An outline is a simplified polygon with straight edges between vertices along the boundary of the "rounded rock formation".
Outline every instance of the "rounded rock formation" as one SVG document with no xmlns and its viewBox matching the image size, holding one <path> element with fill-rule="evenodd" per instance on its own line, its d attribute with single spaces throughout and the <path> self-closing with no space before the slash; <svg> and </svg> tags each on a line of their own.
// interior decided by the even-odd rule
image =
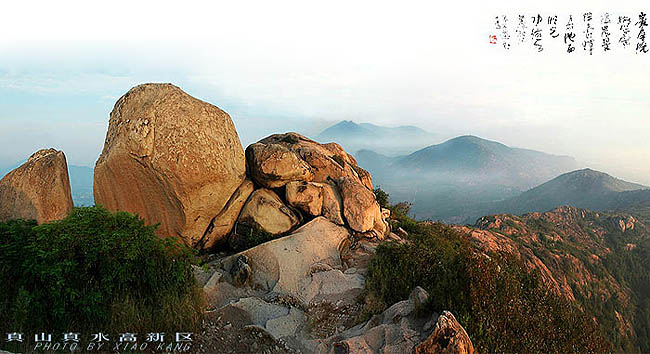
<svg viewBox="0 0 650 354">
<path fill-rule="evenodd" d="M 362 233 L 373 231 L 374 237 L 384 238 L 388 227 L 383 219 L 381 209 L 375 198 L 374 193 L 366 188 L 357 180 L 347 177 L 343 177 L 336 181 L 342 197 L 344 216 L 351 228 L 356 231 Z"/>
<path fill-rule="evenodd" d="M 175 236 L 179 238 L 187 245 L 194 246 L 209 245 L 226 236 L 220 232 L 209 232 L 210 239 L 205 238 L 211 225 L 232 225 L 239 211 L 224 212 L 228 202 L 245 179 L 245 161 L 244 152 L 230 116 L 219 108 L 190 96 L 172 84 L 143 84 L 133 88 L 118 100 L 110 116 L 109 126 L 103 150 L 95 166 L 94 179 L 94 196 L 96 202 L 113 211 L 120 210 L 138 214 L 149 224 L 161 223 L 156 232 L 161 237 Z M 234 201 L 231 206 L 241 208 L 242 203 Z M 228 220 L 215 220 L 222 217 Z"/>
<path fill-rule="evenodd" d="M 299 224 L 300 220 L 298 216 L 282 202 L 282 200 L 271 190 L 262 188 L 253 192 L 243 208 L 239 217 L 238 223 L 256 226 L 269 233 L 275 235 L 287 232 Z"/>
<path fill-rule="evenodd" d="M 260 185 L 269 188 L 276 188 L 281 187 L 292 181 L 311 181 L 323 183 L 342 177 L 349 177 L 357 180 L 370 190 L 372 190 L 372 185 L 370 174 L 358 166 L 353 157 L 348 154 L 337 143 L 321 144 L 296 133 L 291 133 L 271 135 L 250 146 L 245 150 L 250 174 L 254 181 Z"/>
<path fill-rule="evenodd" d="M 287 202 L 292 206 L 312 216 L 316 216 L 321 215 L 323 204 L 323 184 L 313 182 L 293 181 L 286 185 L 286 192 L 285 194 Z"/>
<path fill-rule="evenodd" d="M 42 149 L 33 154 L 24 164 L 7 174 L 0 182 L 0 222 L 12 219 L 35 219 L 38 223 L 42 223 L 65 218 L 72 210 L 73 204 L 66 160 L 64 153 L 53 149 Z"/>
</svg>

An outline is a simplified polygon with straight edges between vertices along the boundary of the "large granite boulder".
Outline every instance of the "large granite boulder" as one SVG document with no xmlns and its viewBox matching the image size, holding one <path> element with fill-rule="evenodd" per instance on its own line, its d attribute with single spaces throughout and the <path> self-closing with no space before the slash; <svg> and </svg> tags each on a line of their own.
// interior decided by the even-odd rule
<svg viewBox="0 0 650 354">
<path fill-rule="evenodd" d="M 249 179 L 245 179 L 228 201 L 226 205 L 220 213 L 215 216 L 209 225 L 201 240 L 197 244 L 198 248 L 205 249 L 209 249 L 225 243 L 226 239 L 224 236 L 229 234 L 233 227 L 243 207 L 254 190 L 254 185 Z"/>
<path fill-rule="evenodd" d="M 96 203 L 104 205 L 108 210 L 121 210 L 139 214 L 149 224 L 161 223 L 156 233 L 161 237 L 175 236 L 190 246 L 210 245 L 223 238 L 239 213 L 241 194 L 236 195 L 233 201 L 229 202 L 237 189 L 241 187 L 245 177 L 245 161 L 244 152 L 232 121 L 228 114 L 217 107 L 192 97 L 172 84 L 143 84 L 133 88 L 118 100 L 110 116 L 109 126 L 103 150 L 95 166 L 94 181 L 94 195 Z"/>
<path fill-rule="evenodd" d="M 0 222 L 12 219 L 33 219 L 40 223 L 65 218 L 72 210 L 73 204 L 66 160 L 64 153 L 53 149 L 42 149 L 33 154 L 24 164 L 10 172 L 0 181 Z"/>
<path fill-rule="evenodd" d="M 259 142 L 246 147 L 246 157 L 251 177 L 260 185 L 267 188 L 276 188 L 281 187 L 292 181 L 311 181 L 313 178 L 313 174 L 309 165 L 305 162 L 293 151 L 282 145 L 273 143 L 266 144 Z"/>
<path fill-rule="evenodd" d="M 296 133 L 291 133 L 271 135 L 248 147 L 246 153 L 250 175 L 257 184 L 269 188 L 276 188 L 281 187 L 292 181 L 311 181 L 323 183 L 342 177 L 349 177 L 357 180 L 370 190 L 372 190 L 372 185 L 369 173 L 358 166 L 353 157 L 347 154 L 337 143 L 321 144 Z"/>
<path fill-rule="evenodd" d="M 265 188 L 284 189 L 284 196 L 288 204 L 299 210 L 308 218 L 322 215 L 338 225 L 346 225 L 356 232 L 364 234 L 368 237 L 383 238 L 388 232 L 388 226 L 373 193 L 370 174 L 358 166 L 354 158 L 345 152 L 341 146 L 335 143 L 321 144 L 296 133 L 271 135 L 250 146 L 246 150 L 248 173 L 256 184 Z"/>
<path fill-rule="evenodd" d="M 322 190 L 323 196 L 322 215 L 334 223 L 338 225 L 344 225 L 345 223 L 343 216 L 343 202 L 340 194 L 335 184 L 325 183 Z"/>
</svg>

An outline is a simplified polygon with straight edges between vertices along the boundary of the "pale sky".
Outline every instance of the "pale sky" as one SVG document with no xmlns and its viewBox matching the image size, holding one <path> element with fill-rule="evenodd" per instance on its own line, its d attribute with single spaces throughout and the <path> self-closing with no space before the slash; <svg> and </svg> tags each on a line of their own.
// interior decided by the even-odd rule
<svg viewBox="0 0 650 354">
<path fill-rule="evenodd" d="M 632 48 L 639 30 L 634 26 L 640 11 L 650 12 L 648 1 L 617 3 L 609 1 L 477 1 L 473 2 L 285 1 L 262 2 L 128 1 L 61 1 L 57 2 L 11 2 L 3 5 L 0 35 L 0 166 L 20 161 L 39 148 L 51 146 L 65 151 L 70 164 L 93 166 L 103 146 L 109 114 L 117 98 L 133 86 L 145 82 L 172 82 L 192 95 L 216 105 L 230 113 L 245 145 L 274 132 L 294 130 L 313 135 L 326 126 L 345 119 L 391 126 L 409 124 L 449 137 L 468 133 L 514 146 L 576 157 L 582 164 L 628 180 L 650 185 L 650 54 L 636 55 L 633 48 L 623 49 L 618 43 L 617 16 L 632 16 Z M 567 55 L 561 41 L 549 39 L 547 23 L 542 24 L 544 52 L 535 53 L 530 39 L 508 51 L 489 43 L 489 35 L 495 34 L 494 15 L 508 15 L 511 40 L 514 44 L 517 13 L 529 16 L 539 13 L 543 16 L 558 15 L 558 30 L 562 35 L 569 15 L 574 15 L 577 52 Z M 589 56 L 582 50 L 583 12 L 594 13 L 594 56 Z M 612 51 L 601 52 L 600 16 L 607 11 L 612 15 Z"/>
</svg>

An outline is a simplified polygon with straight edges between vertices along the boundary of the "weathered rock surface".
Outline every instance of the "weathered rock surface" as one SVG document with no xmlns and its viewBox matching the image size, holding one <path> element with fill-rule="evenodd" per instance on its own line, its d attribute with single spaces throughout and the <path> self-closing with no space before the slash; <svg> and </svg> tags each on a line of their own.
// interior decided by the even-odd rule
<svg viewBox="0 0 650 354">
<path fill-rule="evenodd" d="M 144 84 L 133 88 L 118 100 L 110 116 L 109 126 L 103 150 L 95 166 L 94 183 L 94 195 L 96 203 L 104 205 L 108 210 L 121 210 L 139 214 L 149 224 L 161 223 L 156 233 L 161 237 L 173 236 L 178 237 L 186 244 L 194 246 L 200 241 L 207 246 L 224 236 L 220 234 L 226 227 L 213 229 L 208 239 L 203 238 L 211 223 L 215 225 L 228 225 L 236 219 L 236 212 L 223 211 L 234 192 L 241 186 L 245 176 L 245 156 L 230 116 L 215 106 L 192 97 L 172 84 Z"/>
<path fill-rule="evenodd" d="M 429 296 L 427 292 L 422 287 L 418 286 L 416 287 L 415 287 L 411 293 L 409 298 L 416 308 L 423 306 L 428 299 Z"/>
<path fill-rule="evenodd" d="M 0 181 L 0 222 L 12 219 L 33 219 L 40 223 L 64 218 L 71 212 L 73 207 L 66 159 L 63 152 L 52 149 L 43 149 L 34 153 L 24 164 L 10 172 Z"/>
<path fill-rule="evenodd" d="M 343 204 L 342 199 L 336 186 L 330 183 L 307 182 L 301 181 L 292 181 L 286 185 L 286 199 L 289 204 L 299 209 L 308 215 L 313 216 L 317 216 L 321 215 L 338 225 L 344 225 L 345 222 L 342 216 L 343 208 Z"/>
<path fill-rule="evenodd" d="M 222 261 L 221 268 L 229 272 L 237 258 L 243 255 L 247 257 L 247 262 L 251 269 L 249 286 L 298 297 L 305 283 L 311 280 L 309 276 L 312 265 L 322 263 L 331 266 L 341 266 L 339 247 L 349 237 L 349 232 L 344 227 L 338 226 L 323 217 L 318 217 L 299 228 L 290 235 L 264 243 L 255 247 L 229 257 Z"/>
<path fill-rule="evenodd" d="M 472 342 L 464 329 L 450 312 L 445 311 L 438 319 L 433 331 L 427 339 L 416 347 L 415 352 L 417 354 L 444 353 L 445 354 L 473 354 L 474 350 Z"/>
<path fill-rule="evenodd" d="M 321 353 L 412 353 L 414 349 L 426 335 L 425 324 L 430 321 L 430 317 L 417 318 L 414 312 L 415 307 L 414 302 L 410 299 L 396 303 L 380 314 L 374 316 L 368 321 L 348 329 L 341 333 L 330 337 L 318 344 L 316 352 Z"/>
<path fill-rule="evenodd" d="M 300 219 L 294 212 L 285 205 L 276 193 L 271 190 L 262 188 L 254 191 L 250 196 L 243 208 L 239 217 L 238 223 L 257 225 L 263 230 L 272 234 L 281 234 L 289 231 L 299 223 Z"/>
<path fill-rule="evenodd" d="M 297 133 L 274 134 L 246 148 L 246 156 L 249 168 L 249 172 L 255 182 L 268 188 L 275 188 L 283 186 L 292 181 L 311 181 L 323 183 L 342 177 L 348 177 L 356 179 L 370 190 L 372 190 L 372 185 L 369 173 L 358 166 L 354 158 L 345 152 L 339 145 L 334 143 L 326 144 L 320 144 Z"/>
<path fill-rule="evenodd" d="M 347 237 L 346 229 L 332 223 L 323 217 L 318 217 L 291 235 L 271 241 L 235 255 L 219 260 L 219 268 L 204 286 L 209 301 L 216 306 L 209 312 L 222 329 L 239 331 L 249 328 L 256 328 L 275 340 L 278 347 L 287 352 L 310 353 L 412 353 L 473 353 L 472 343 L 451 313 L 420 315 L 415 310 L 425 304 L 429 296 L 423 288 L 415 287 L 408 299 L 394 304 L 380 314 L 361 324 L 356 324 L 363 306 L 358 297 L 365 285 L 364 273 L 368 264 L 368 256 L 358 247 L 345 252 L 346 256 L 340 260 L 340 240 Z M 243 264 L 250 265 L 250 276 L 243 287 L 234 287 L 228 273 L 238 273 Z M 378 240 L 361 239 L 359 243 L 378 244 Z M 337 229 L 342 231 L 339 238 L 331 238 Z M 258 345 L 254 343 L 249 348 L 254 352 Z"/>
<path fill-rule="evenodd" d="M 270 135 L 245 149 L 246 154 L 248 173 L 257 186 L 267 189 L 273 189 L 281 194 L 287 204 L 296 210 L 296 213 L 308 220 L 314 217 L 323 216 L 338 225 L 344 225 L 368 238 L 377 238 L 382 239 L 388 234 L 389 228 L 388 223 L 384 220 L 390 216 L 389 212 L 380 208 L 373 193 L 370 175 L 366 171 L 359 167 L 353 157 L 345 152 L 342 147 L 335 143 L 321 144 L 296 133 Z M 255 205 L 253 198 L 258 191 L 254 191 L 239 220 L 245 219 L 248 204 Z"/>
<path fill-rule="evenodd" d="M 251 145 L 246 149 L 246 156 L 251 177 L 260 185 L 267 188 L 276 188 L 281 187 L 292 181 L 310 181 L 314 178 L 310 166 L 306 163 L 293 151 L 282 145 L 272 143 L 266 144 L 259 142 Z"/>
<path fill-rule="evenodd" d="M 265 326 L 266 322 L 272 319 L 289 315 L 289 310 L 285 307 L 267 302 L 262 299 L 255 297 L 246 297 L 238 300 L 224 307 L 228 310 L 231 309 L 241 312 L 242 316 L 242 319 L 248 323 Z"/>
<path fill-rule="evenodd" d="M 325 301 L 335 304 L 351 304 L 357 301 L 357 297 L 362 293 L 365 285 L 365 280 L 363 276 L 359 274 L 344 273 L 337 269 L 320 272 L 316 272 L 311 275 L 311 280 L 303 289 L 299 297 L 305 304 L 314 304 Z"/>
<path fill-rule="evenodd" d="M 338 225 L 344 225 L 345 223 L 342 215 L 343 211 L 343 204 L 342 199 L 338 190 L 336 186 L 328 183 L 324 183 L 322 188 L 323 196 L 322 215 L 334 223 Z"/>
<path fill-rule="evenodd" d="M 302 311 L 295 307 L 291 307 L 288 314 L 267 320 L 264 326 L 267 331 L 275 338 L 281 338 L 295 335 L 301 326 L 305 326 L 305 316 Z"/>
<path fill-rule="evenodd" d="M 323 184 L 313 182 L 297 181 L 291 181 L 286 186 L 286 200 L 290 205 L 299 209 L 312 216 L 316 216 L 320 215 L 323 207 Z"/>
<path fill-rule="evenodd" d="M 215 216 L 208 226 L 208 228 L 201 240 L 197 244 L 198 248 L 208 249 L 224 242 L 226 237 L 232 229 L 244 205 L 254 190 L 254 185 L 249 179 L 245 179 L 228 201 L 221 212 Z"/>
<path fill-rule="evenodd" d="M 376 231 L 376 236 L 380 238 L 384 237 L 388 228 L 382 217 L 381 209 L 378 204 L 372 191 L 364 187 L 359 181 L 349 178 L 341 178 L 335 181 L 342 195 L 344 216 L 351 228 L 358 232 L 364 233 L 372 230 Z"/>
</svg>

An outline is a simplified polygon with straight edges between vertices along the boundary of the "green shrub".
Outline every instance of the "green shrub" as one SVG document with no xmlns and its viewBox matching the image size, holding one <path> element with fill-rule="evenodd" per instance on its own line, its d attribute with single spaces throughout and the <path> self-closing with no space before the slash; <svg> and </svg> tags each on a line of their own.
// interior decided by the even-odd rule
<svg viewBox="0 0 650 354">
<path fill-rule="evenodd" d="M 430 296 L 423 313 L 451 311 L 468 332 L 478 352 L 602 352 L 610 350 L 610 346 L 602 337 L 591 319 L 570 303 L 549 292 L 536 273 L 528 271 L 518 260 L 495 254 L 486 255 L 473 248 L 469 236 L 440 223 L 417 223 L 408 217 L 403 208 L 392 215 L 399 217 L 396 225 L 409 230 L 409 243 L 384 243 L 377 248 L 377 254 L 370 265 L 366 285 L 366 292 L 387 305 L 406 299 L 414 286 L 421 286 L 429 292 Z"/>
<path fill-rule="evenodd" d="M 379 187 L 378 187 L 374 189 L 373 189 L 376 199 L 381 208 L 389 208 L 389 194 L 387 193 Z"/>
<path fill-rule="evenodd" d="M 142 219 L 124 212 L 111 213 L 100 206 L 77 208 L 65 219 L 38 226 L 33 221 L 15 220 L 0 224 L 0 283 L 4 284 L 0 297 L 0 330 L 12 331 L 47 330 L 53 331 L 82 330 L 121 331 L 190 331 L 197 328 L 201 318 L 203 299 L 192 273 L 191 264 L 196 261 L 193 252 L 172 238 L 160 239 L 154 233 L 155 226 L 147 226 Z"/>
</svg>

